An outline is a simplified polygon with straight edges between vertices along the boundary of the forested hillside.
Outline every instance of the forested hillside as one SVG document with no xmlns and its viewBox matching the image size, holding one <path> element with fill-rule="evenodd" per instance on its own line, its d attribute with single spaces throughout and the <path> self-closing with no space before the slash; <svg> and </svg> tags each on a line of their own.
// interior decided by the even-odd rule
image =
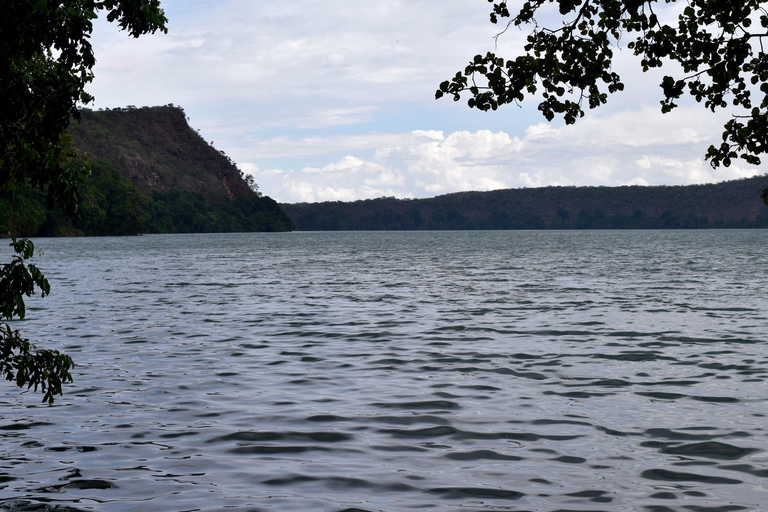
<svg viewBox="0 0 768 512">
<path fill-rule="evenodd" d="M 145 233 L 193 232 L 284 231 L 293 229 L 294 225 L 274 200 L 259 193 L 251 177 L 244 176 L 224 153 L 217 150 L 188 125 L 182 108 L 171 106 L 117 109 L 97 112 L 84 110 L 81 123 L 71 123 L 70 131 L 78 150 L 88 155 L 92 166 L 91 175 L 81 187 L 80 217 L 69 217 L 45 207 L 42 193 L 27 186 L 0 194 L 0 225 L 8 226 L 14 234 L 30 236 L 83 235 L 124 235 Z"/>
<path fill-rule="evenodd" d="M 0 225 L 9 226 L 13 234 L 31 236 L 82 235 L 122 235 L 144 233 L 315 230 L 513 229 L 613 229 L 768 228 L 768 209 L 760 199 L 760 191 L 768 186 L 768 176 L 712 184 L 684 186 L 555 187 L 455 193 L 427 199 L 403 200 L 388 198 L 350 202 L 280 204 L 259 193 L 251 178 L 244 176 L 224 153 L 217 150 L 190 127 L 182 109 L 170 105 L 163 107 L 126 108 L 95 112 L 84 110 L 81 123 L 73 123 L 70 130 L 78 149 L 88 155 L 92 166 L 91 175 L 82 187 L 81 216 L 72 218 L 45 207 L 42 192 L 23 186 L 0 194 Z"/>
<path fill-rule="evenodd" d="M 692 228 L 768 228 L 768 209 L 760 198 L 761 189 L 768 187 L 768 176 L 761 176 L 715 184 L 680 186 L 566 187 L 550 187 L 455 193 L 427 199 L 409 200 L 386 198 L 345 203 L 339 202 L 283 204 L 283 209 L 292 219 L 299 230 L 405 230 L 502 229 L 669 229 Z"/>
</svg>

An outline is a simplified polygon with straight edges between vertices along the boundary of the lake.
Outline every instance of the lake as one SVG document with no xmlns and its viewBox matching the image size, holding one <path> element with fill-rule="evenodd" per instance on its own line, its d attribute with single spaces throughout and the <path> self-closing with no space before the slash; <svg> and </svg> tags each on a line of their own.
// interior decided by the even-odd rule
<svg viewBox="0 0 768 512">
<path fill-rule="evenodd" d="M 28 300 L 27 320 L 12 324 L 40 346 L 62 349 L 75 359 L 74 381 L 52 407 L 40 404 L 40 396 L 5 385 L 0 412 L 0 510 L 375 512 L 414 511 L 650 511 L 754 511 L 768 508 L 768 386 L 768 255 L 768 230 L 697 231 L 365 232 L 186 235 L 157 235 L 127 238 L 64 238 L 35 240 L 41 255 L 33 260 L 50 279 L 52 295 Z"/>
</svg>

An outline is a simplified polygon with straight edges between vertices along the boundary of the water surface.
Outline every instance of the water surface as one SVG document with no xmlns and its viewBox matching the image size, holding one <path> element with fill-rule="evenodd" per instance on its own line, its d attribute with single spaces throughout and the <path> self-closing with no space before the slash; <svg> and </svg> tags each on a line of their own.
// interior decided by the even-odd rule
<svg viewBox="0 0 768 512">
<path fill-rule="evenodd" d="M 754 511 L 768 505 L 766 434 L 768 231 L 420 232 L 165 235 L 122 238 L 40 239 L 37 262 L 52 283 L 52 296 L 28 301 L 28 320 L 13 324 L 36 342 L 64 350 L 76 360 L 75 381 L 53 407 L 39 405 L 39 397 L 5 385 L 0 414 L 0 509 L 19 510 L 381 512 L 416 510 L 453 511 Z"/>
</svg>

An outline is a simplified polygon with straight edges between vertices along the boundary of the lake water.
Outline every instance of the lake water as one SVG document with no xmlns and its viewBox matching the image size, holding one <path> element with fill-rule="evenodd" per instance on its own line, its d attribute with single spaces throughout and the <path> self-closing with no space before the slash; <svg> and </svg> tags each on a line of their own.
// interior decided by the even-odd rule
<svg viewBox="0 0 768 512">
<path fill-rule="evenodd" d="M 75 380 L 51 408 L 40 404 L 40 396 L 5 385 L 0 413 L 0 506 L 2 510 L 378 512 L 413 511 L 755 511 L 768 509 L 768 298 L 768 231 L 418 232 L 165 235 L 124 238 L 38 239 L 36 260 L 51 282 L 52 296 L 29 300 L 27 320 L 13 324 L 40 345 L 62 349 L 76 359 Z"/>
</svg>

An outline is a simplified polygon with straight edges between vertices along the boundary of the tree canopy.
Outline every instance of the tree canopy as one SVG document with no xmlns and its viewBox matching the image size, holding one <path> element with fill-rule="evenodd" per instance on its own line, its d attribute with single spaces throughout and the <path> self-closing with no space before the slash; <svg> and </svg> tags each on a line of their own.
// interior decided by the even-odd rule
<svg viewBox="0 0 768 512">
<path fill-rule="evenodd" d="M 102 11 L 109 22 L 115 22 L 133 37 L 166 30 L 167 20 L 158 0 L 0 0 L 0 96 L 3 100 L 0 104 L 0 187 L 10 191 L 30 184 L 46 194 L 48 204 L 70 213 L 76 213 L 79 186 L 88 173 L 88 165 L 77 153 L 66 130 L 72 118 L 78 119 L 80 107 L 93 99 L 84 89 L 93 78 L 92 70 L 96 60 L 89 38 L 93 30 L 93 21 Z M 53 402 L 53 395 L 61 392 L 61 383 L 71 379 L 69 372 L 72 362 L 68 357 L 52 350 L 38 350 L 9 325 L 0 330 L 0 371 L 6 379 L 16 381 L 17 385 L 44 389 L 44 400 Z M 49 291 L 48 283 L 38 269 L 25 262 L 33 255 L 34 247 L 30 241 L 13 239 L 14 259 L 0 269 L 0 316 L 7 319 L 24 316 L 24 297 L 32 294 L 37 286 L 44 297 Z"/>
<path fill-rule="evenodd" d="M 464 92 L 469 92 L 468 106 L 485 111 L 495 110 L 502 105 L 522 102 L 527 95 L 541 94 L 539 109 L 549 122 L 559 115 L 569 125 L 584 115 L 584 107 L 592 109 L 606 103 L 609 94 L 624 90 L 624 83 L 612 65 L 616 50 L 624 45 L 638 57 L 643 71 L 675 62 L 675 74 L 664 75 L 661 82 L 661 110 L 665 113 L 675 108 L 679 99 L 687 93 L 710 110 L 731 109 L 734 115 L 725 125 L 721 144 L 709 146 L 706 156 L 712 166 L 729 166 L 735 158 L 741 158 L 751 164 L 760 164 L 760 156 L 768 151 L 768 62 L 762 40 L 768 36 L 768 14 L 759 0 L 687 0 L 675 23 L 664 22 L 654 10 L 658 0 L 527 0 L 515 14 L 507 3 L 488 0 L 493 6 L 489 20 L 496 25 L 507 18 L 502 33 L 512 27 L 530 28 L 523 54 L 509 60 L 492 52 L 475 56 L 463 72 L 440 84 L 435 97 L 449 95 L 458 101 Z M 558 8 L 563 23 L 553 27 L 539 26 L 536 16 L 551 7 Z M 768 205 L 768 188 L 762 196 Z M 677 0 L 665 0 L 664 4 L 673 4 Z"/>
<path fill-rule="evenodd" d="M 96 61 L 89 38 L 99 11 L 105 11 L 107 18 L 135 37 L 160 30 L 165 31 L 166 20 L 158 0 L 0 0 L 0 95 L 4 99 L 0 104 L 0 183 L 5 189 L 28 180 L 40 190 L 46 190 L 48 202 L 69 211 L 76 209 L 78 184 L 87 173 L 87 168 L 78 157 L 66 132 L 70 119 L 79 117 L 79 106 L 93 99 L 84 89 L 93 78 L 92 69 Z"/>
</svg>

